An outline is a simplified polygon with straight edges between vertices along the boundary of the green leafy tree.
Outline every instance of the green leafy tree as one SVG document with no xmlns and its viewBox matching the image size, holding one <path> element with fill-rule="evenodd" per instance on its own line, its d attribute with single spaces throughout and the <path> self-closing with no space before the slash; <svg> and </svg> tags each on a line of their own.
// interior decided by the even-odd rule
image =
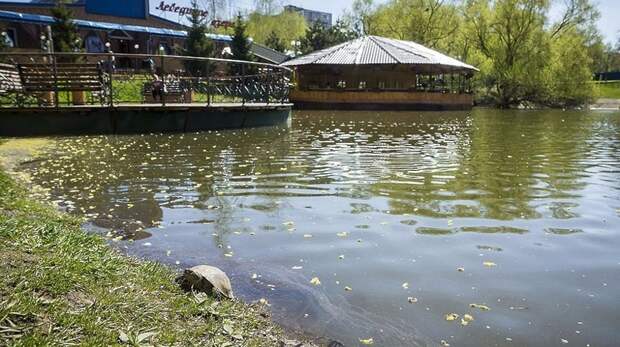
<svg viewBox="0 0 620 347">
<path fill-rule="evenodd" d="M 249 14 L 246 28 L 248 36 L 253 38 L 255 42 L 262 43 L 266 45 L 269 38 L 274 32 L 277 35 L 285 46 L 285 50 L 288 48 L 292 48 L 290 44 L 292 41 L 297 40 L 305 34 L 308 26 L 303 16 L 296 12 L 292 11 L 283 11 L 274 15 L 266 15 L 259 12 L 254 12 Z"/>
<path fill-rule="evenodd" d="M 286 46 L 284 42 L 283 42 L 275 31 L 272 31 L 265 41 L 265 45 L 275 50 L 280 52 L 284 52 L 286 50 Z"/>
<path fill-rule="evenodd" d="M 206 35 L 208 32 L 205 19 L 201 16 L 197 1 L 193 0 L 192 3 L 192 11 L 188 18 L 191 25 L 188 31 L 186 43 L 185 55 L 197 57 L 211 57 L 214 52 L 214 46 L 212 42 Z M 194 75 L 199 75 L 209 73 L 210 65 L 208 61 L 185 61 L 185 66 L 188 72 Z"/>
<path fill-rule="evenodd" d="M 63 2 L 58 1 L 55 7 L 50 10 L 54 19 L 54 23 L 51 25 L 53 38 L 53 47 L 55 52 L 76 52 L 80 50 L 82 45 L 82 41 L 79 34 L 77 25 L 72 21 L 73 14 L 71 10 L 67 8 Z"/>
<path fill-rule="evenodd" d="M 575 32 L 573 27 L 557 37 L 552 41 L 551 48 L 551 58 L 547 69 L 550 76 L 547 78 L 549 91 L 549 95 L 545 103 L 550 106 L 561 107 L 574 107 L 591 102 L 595 93 L 593 83 L 591 83 L 592 75 L 589 52 L 584 49 L 585 43 L 585 38 Z"/>
<path fill-rule="evenodd" d="M 364 22 L 367 27 L 366 34 L 383 36 L 406 40 L 414 41 L 429 47 L 446 51 L 454 42 L 454 38 L 460 27 L 459 7 L 453 1 L 437 0 L 399 0 L 388 2 L 378 7 L 374 13 L 365 13 Z"/>
</svg>

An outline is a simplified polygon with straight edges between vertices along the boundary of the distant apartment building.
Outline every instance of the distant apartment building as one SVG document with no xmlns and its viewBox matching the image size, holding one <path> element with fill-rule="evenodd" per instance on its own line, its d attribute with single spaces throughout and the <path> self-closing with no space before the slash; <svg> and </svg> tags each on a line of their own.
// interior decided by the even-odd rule
<svg viewBox="0 0 620 347">
<path fill-rule="evenodd" d="M 318 22 L 322 24 L 327 28 L 332 27 L 332 14 L 327 12 L 315 11 L 306 9 L 292 5 L 285 6 L 285 10 L 290 11 L 298 12 L 305 18 L 309 25 L 312 25 Z"/>
</svg>

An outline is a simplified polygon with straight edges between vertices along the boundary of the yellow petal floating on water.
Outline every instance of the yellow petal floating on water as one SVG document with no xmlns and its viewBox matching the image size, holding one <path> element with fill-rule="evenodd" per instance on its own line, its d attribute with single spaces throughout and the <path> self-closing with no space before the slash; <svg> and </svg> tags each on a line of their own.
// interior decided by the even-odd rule
<svg viewBox="0 0 620 347">
<path fill-rule="evenodd" d="M 352 288 L 348 286 L 345 286 L 344 290 L 345 288 L 345 291 L 352 291 Z"/>
<path fill-rule="evenodd" d="M 311 279 L 310 283 L 316 286 L 320 285 L 321 283 L 318 277 L 315 277 Z"/>
<path fill-rule="evenodd" d="M 463 316 L 463 320 L 467 321 L 468 322 L 472 321 L 474 320 L 473 316 L 472 316 L 469 314 L 464 314 Z"/>
<path fill-rule="evenodd" d="M 459 315 L 455 313 L 450 313 L 445 315 L 445 320 L 448 321 L 453 321 L 460 317 L 459 316 Z"/>
<path fill-rule="evenodd" d="M 304 234 L 303 237 L 306 238 L 311 238 L 314 236 L 310 234 Z"/>
<path fill-rule="evenodd" d="M 493 267 L 497 266 L 497 264 L 493 262 L 489 261 L 485 261 L 484 263 L 483 261 L 483 265 L 487 267 Z"/>
<path fill-rule="evenodd" d="M 371 336 L 371 338 L 365 339 L 359 339 L 359 342 L 364 345 L 370 345 L 374 344 L 374 340 Z"/>
<path fill-rule="evenodd" d="M 441 345 L 441 346 L 445 347 L 449 347 L 450 345 L 447 341 L 443 340 L 442 339 L 440 343 Z"/>
<path fill-rule="evenodd" d="M 339 255 L 339 257 L 337 257 L 341 260 L 344 259 L 344 255 Z"/>
<path fill-rule="evenodd" d="M 404 289 L 408 289 L 409 288 L 409 284 L 406 282 L 402 284 L 402 288 Z"/>
<path fill-rule="evenodd" d="M 408 297 L 408 302 L 414 304 L 412 303 L 417 303 L 418 301 L 418 299 L 414 297 Z"/>
<path fill-rule="evenodd" d="M 485 311 L 491 310 L 490 309 L 489 307 L 485 305 L 472 303 L 470 306 L 471 308 L 475 308 Z"/>
<path fill-rule="evenodd" d="M 460 272 L 464 272 L 466 270 L 462 267 L 460 267 L 456 269 L 458 270 L 456 271 Z"/>
<path fill-rule="evenodd" d="M 348 233 L 346 232 L 341 232 L 337 233 L 338 238 L 339 237 L 343 237 L 343 238 L 348 236 Z"/>
</svg>

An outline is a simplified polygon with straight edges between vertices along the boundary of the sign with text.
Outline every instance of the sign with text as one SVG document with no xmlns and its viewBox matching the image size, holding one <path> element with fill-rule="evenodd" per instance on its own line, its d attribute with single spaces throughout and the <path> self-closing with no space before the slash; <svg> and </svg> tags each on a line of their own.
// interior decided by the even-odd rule
<svg viewBox="0 0 620 347">
<path fill-rule="evenodd" d="M 192 13 L 193 9 L 190 7 L 177 5 L 176 1 L 172 3 L 168 3 L 161 1 L 155 9 L 165 12 L 177 13 L 181 16 L 188 15 Z M 198 10 L 200 16 L 207 17 L 209 13 L 207 10 Z"/>
</svg>

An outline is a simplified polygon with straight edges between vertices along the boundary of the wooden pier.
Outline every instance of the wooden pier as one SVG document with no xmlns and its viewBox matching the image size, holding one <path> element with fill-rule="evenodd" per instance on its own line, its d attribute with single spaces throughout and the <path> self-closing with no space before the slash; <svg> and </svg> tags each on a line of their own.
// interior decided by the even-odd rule
<svg viewBox="0 0 620 347">
<path fill-rule="evenodd" d="M 158 104 L 120 104 L 113 107 L 89 105 L 35 108 L 0 108 L 0 136 L 11 137 L 24 136 L 71 135 L 156 133 L 193 132 L 210 130 L 244 128 L 290 124 L 292 104 L 255 104 L 223 103 L 210 105 L 190 104 L 169 104 L 165 106 Z"/>
<path fill-rule="evenodd" d="M 276 65 L 230 60 L 192 57 L 136 55 L 130 54 L 46 53 L 25 55 L 0 53 L 0 57 L 5 63 L 0 64 L 0 136 L 18 136 L 150 133 L 191 132 L 208 130 L 268 126 L 290 123 L 292 105 L 288 103 L 291 70 Z M 126 70 L 117 69 L 113 62 L 119 57 L 149 62 L 143 69 Z"/>
</svg>

